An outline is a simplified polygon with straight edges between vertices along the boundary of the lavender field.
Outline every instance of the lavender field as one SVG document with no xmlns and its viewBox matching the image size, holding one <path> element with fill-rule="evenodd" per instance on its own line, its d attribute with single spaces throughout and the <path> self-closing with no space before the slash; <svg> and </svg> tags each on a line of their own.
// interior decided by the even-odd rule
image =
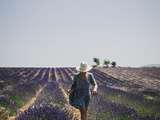
<svg viewBox="0 0 160 120">
<path fill-rule="evenodd" d="M 80 114 L 78 110 L 69 105 L 68 100 L 68 96 L 67 91 L 70 87 L 72 83 L 72 76 L 76 73 L 76 69 L 72 67 L 59 67 L 55 68 L 0 68 L 0 120 L 80 120 Z M 88 120 L 160 120 L 160 68 L 130 68 L 119 67 L 115 68 L 95 68 L 90 71 L 94 74 L 96 80 L 98 85 L 98 95 L 92 97 L 89 107 L 88 116 Z"/>
</svg>

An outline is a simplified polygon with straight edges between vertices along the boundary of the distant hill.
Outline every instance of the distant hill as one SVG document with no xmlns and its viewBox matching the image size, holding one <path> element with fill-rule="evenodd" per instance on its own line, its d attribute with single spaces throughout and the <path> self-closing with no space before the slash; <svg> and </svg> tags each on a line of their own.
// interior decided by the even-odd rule
<svg viewBox="0 0 160 120">
<path fill-rule="evenodd" d="M 160 68 L 160 64 L 148 64 L 150 65 L 141 66 L 144 67 L 155 67 Z"/>
</svg>

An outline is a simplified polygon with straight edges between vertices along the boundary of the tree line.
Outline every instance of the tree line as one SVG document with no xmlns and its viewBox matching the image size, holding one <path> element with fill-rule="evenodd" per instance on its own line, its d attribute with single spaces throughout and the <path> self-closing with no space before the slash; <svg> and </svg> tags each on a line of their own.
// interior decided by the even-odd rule
<svg viewBox="0 0 160 120">
<path fill-rule="evenodd" d="M 109 66 L 113 67 L 116 67 L 117 63 L 114 61 L 112 61 L 108 59 L 104 59 L 103 62 L 102 66 L 103 65 L 105 67 L 111 67 Z M 93 67 L 95 67 L 100 66 L 101 62 L 100 64 L 100 59 L 98 58 L 93 58 L 93 62 L 97 65 L 93 65 Z"/>
</svg>

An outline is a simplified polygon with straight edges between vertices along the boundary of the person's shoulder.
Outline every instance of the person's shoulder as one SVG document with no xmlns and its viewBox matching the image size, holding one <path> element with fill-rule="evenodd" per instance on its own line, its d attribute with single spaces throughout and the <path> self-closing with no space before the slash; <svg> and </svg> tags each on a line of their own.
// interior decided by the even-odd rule
<svg viewBox="0 0 160 120">
<path fill-rule="evenodd" d="M 79 74 L 79 72 L 77 72 L 73 73 L 74 76 L 78 76 Z"/>
<path fill-rule="evenodd" d="M 88 76 L 92 78 L 93 78 L 93 73 L 89 72 L 88 71 Z"/>
<path fill-rule="evenodd" d="M 92 76 L 94 74 L 90 72 L 87 72 L 89 73 L 87 74 Z"/>
<path fill-rule="evenodd" d="M 77 73 L 73 73 L 73 77 L 76 78 L 79 76 L 79 72 L 75 72 Z"/>
</svg>

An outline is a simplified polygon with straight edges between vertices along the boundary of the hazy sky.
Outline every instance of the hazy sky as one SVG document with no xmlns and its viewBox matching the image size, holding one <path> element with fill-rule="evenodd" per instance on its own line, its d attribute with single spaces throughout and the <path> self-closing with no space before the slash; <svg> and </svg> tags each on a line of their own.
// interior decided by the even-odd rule
<svg viewBox="0 0 160 120">
<path fill-rule="evenodd" d="M 119 65 L 126 66 L 142 66 L 148 64 L 160 63 L 160 0 L 0 0 L 0 66 L 48 66 L 75 66 L 79 65 L 80 61 L 86 61 L 90 64 L 93 64 L 92 59 L 94 57 L 98 57 L 102 60 L 106 58 L 116 61 Z"/>
</svg>

